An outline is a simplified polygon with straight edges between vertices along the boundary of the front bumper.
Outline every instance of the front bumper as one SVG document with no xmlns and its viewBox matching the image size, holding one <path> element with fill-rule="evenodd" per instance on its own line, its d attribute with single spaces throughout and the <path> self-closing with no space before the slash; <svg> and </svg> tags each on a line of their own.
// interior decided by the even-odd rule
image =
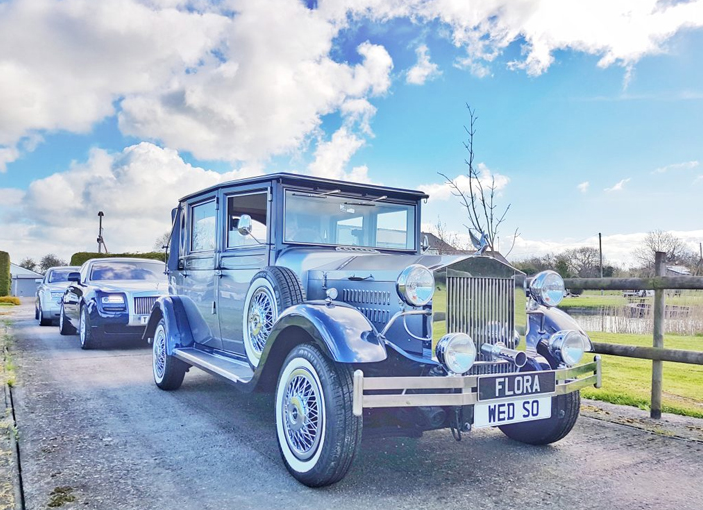
<svg viewBox="0 0 703 510">
<path fill-rule="evenodd" d="M 449 376 L 436 377 L 430 376 L 408 377 L 364 377 L 362 370 L 355 370 L 353 382 L 353 414 L 361 417 L 365 408 L 387 408 L 433 406 L 464 406 L 478 404 L 478 382 L 481 377 L 491 377 L 491 375 Z M 567 394 L 588 386 L 601 387 L 601 356 L 595 356 L 593 362 L 569 368 L 558 369 L 544 372 L 554 372 L 556 380 L 555 392 L 550 393 L 540 393 L 533 396 L 554 396 Z M 525 396 L 513 398 L 504 398 L 499 402 L 509 402 Z M 521 372 L 525 375 L 534 374 L 538 372 Z"/>
</svg>

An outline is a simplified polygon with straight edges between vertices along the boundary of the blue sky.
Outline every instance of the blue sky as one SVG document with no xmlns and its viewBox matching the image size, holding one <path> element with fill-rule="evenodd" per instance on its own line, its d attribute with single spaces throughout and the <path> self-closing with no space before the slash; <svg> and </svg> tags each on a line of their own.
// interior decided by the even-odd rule
<svg viewBox="0 0 703 510">
<path fill-rule="evenodd" d="M 606 256 L 616 263 L 630 264 L 630 253 L 646 232 L 655 229 L 675 231 L 694 249 L 703 239 L 703 65 L 703 9 L 700 2 L 669 3 L 637 2 L 618 10 L 606 2 L 592 4 L 605 27 L 619 27 L 617 36 L 595 25 L 577 3 L 564 2 L 558 10 L 537 2 L 520 5 L 492 0 L 476 11 L 467 10 L 462 2 L 400 2 L 396 8 L 375 0 L 314 2 L 315 9 L 307 10 L 296 0 L 218 2 L 211 6 L 186 2 L 129 0 L 134 12 L 110 11 L 110 0 L 98 8 L 79 0 L 73 13 L 63 12 L 61 3 L 42 0 L 31 10 L 25 1 L 0 3 L 0 25 L 31 34 L 37 26 L 48 26 L 59 56 L 40 41 L 0 40 L 0 66 L 11 70 L 0 77 L 0 142 L 0 199 L 0 249 L 10 250 L 13 260 L 52 251 L 64 256 L 93 246 L 95 208 L 103 206 L 116 224 L 106 237 L 111 249 L 147 250 L 167 226 L 169 209 L 179 196 L 222 178 L 289 170 L 435 191 L 426 208 L 425 223 L 445 222 L 450 230 L 464 232 L 459 204 L 442 190 L 440 172 L 455 177 L 465 172 L 464 125 L 468 122 L 467 101 L 477 112 L 476 160 L 500 181 L 499 204 L 511 204 L 503 235 L 519 227 L 521 235 L 514 258 L 593 243 L 602 231 Z M 424 58 L 424 73 L 411 84 L 407 74 Z M 130 24 L 130 43 L 119 39 L 119 23 Z M 188 46 L 170 38 L 187 32 Z M 81 34 L 81 18 L 96 23 Z M 53 68 L 45 71 L 44 60 L 51 59 Z"/>
</svg>

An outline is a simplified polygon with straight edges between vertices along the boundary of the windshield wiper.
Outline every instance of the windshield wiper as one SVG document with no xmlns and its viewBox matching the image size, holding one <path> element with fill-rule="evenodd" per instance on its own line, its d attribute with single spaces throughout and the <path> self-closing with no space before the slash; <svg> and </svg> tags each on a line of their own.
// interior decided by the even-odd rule
<svg viewBox="0 0 703 510">
<path fill-rule="evenodd" d="M 330 195 L 339 193 L 342 191 L 339 189 L 323 192 L 314 191 L 306 192 L 293 192 L 292 195 L 295 196 L 303 196 L 313 198 L 325 198 Z"/>
</svg>

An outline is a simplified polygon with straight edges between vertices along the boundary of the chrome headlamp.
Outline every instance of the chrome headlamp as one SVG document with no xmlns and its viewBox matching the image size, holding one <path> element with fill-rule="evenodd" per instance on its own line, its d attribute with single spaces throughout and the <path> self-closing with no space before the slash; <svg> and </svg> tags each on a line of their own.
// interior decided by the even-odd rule
<svg viewBox="0 0 703 510">
<path fill-rule="evenodd" d="M 590 339 L 584 333 L 574 330 L 563 330 L 555 333 L 549 339 L 548 344 L 550 353 L 556 358 L 560 360 L 568 366 L 572 366 L 580 362 L 585 352 L 593 350 Z"/>
<path fill-rule="evenodd" d="M 434 276 L 430 270 L 423 266 L 418 264 L 413 264 L 404 269 L 398 277 L 396 285 L 397 291 L 400 297 L 408 304 L 412 306 L 422 306 L 428 304 L 433 297 L 435 286 Z"/>
<path fill-rule="evenodd" d="M 450 373 L 457 374 L 462 374 L 468 372 L 476 361 L 477 353 L 475 345 L 472 339 L 469 335 L 462 333 L 450 333 L 442 337 L 437 344 L 435 351 L 438 360 Z"/>
<path fill-rule="evenodd" d="M 555 307 L 563 300 L 565 288 L 563 279 L 559 274 L 554 271 L 549 270 L 538 273 L 533 279 L 530 284 L 530 296 L 540 304 L 549 307 Z"/>
</svg>

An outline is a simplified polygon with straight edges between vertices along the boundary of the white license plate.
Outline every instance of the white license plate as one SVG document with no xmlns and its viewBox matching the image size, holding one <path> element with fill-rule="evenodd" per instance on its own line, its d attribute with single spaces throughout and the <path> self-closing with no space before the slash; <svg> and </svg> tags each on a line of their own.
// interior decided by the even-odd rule
<svg viewBox="0 0 703 510">
<path fill-rule="evenodd" d="M 479 428 L 496 426 L 550 418 L 551 414 L 552 396 L 545 396 L 543 397 L 527 398 L 509 401 L 498 401 L 474 404 L 474 427 Z"/>
<path fill-rule="evenodd" d="M 149 317 L 150 316 L 140 316 L 140 324 L 145 325 L 148 323 Z"/>
</svg>

